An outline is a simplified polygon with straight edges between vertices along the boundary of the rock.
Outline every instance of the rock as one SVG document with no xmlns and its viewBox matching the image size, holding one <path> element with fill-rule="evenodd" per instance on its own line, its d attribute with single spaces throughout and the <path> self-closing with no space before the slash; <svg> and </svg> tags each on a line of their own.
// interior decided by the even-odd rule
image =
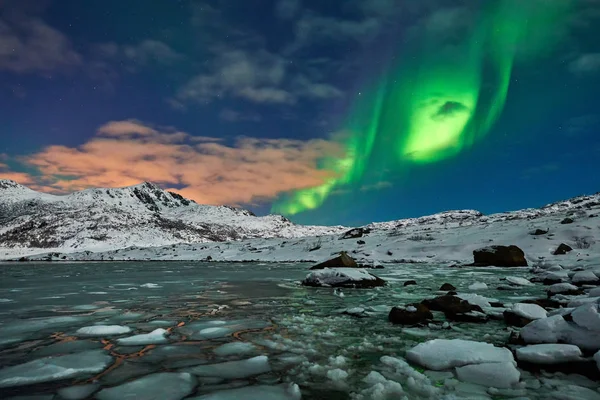
<svg viewBox="0 0 600 400">
<path fill-rule="evenodd" d="M 412 304 L 405 307 L 393 307 L 388 316 L 388 320 L 393 324 L 410 325 L 414 325 L 425 322 L 433 319 L 433 315 L 427 306 L 420 304 Z"/>
<path fill-rule="evenodd" d="M 572 319 L 574 323 L 581 327 L 585 328 L 591 331 L 595 332 L 600 336 L 600 318 L 599 303 L 589 303 L 576 308 L 571 314 Z"/>
<path fill-rule="evenodd" d="M 509 310 L 505 310 L 503 314 L 506 324 L 512 326 L 523 327 L 533 321 L 538 319 L 547 317 L 547 313 L 545 309 L 536 304 L 531 304 L 517 303 Z"/>
<path fill-rule="evenodd" d="M 367 243 L 363 240 L 358 240 L 357 243 L 359 245 L 364 245 Z"/>
<path fill-rule="evenodd" d="M 414 280 L 410 280 L 405 282 L 404 282 L 403 286 L 406 286 L 404 287 L 411 285 L 417 285 L 417 282 Z"/>
<path fill-rule="evenodd" d="M 570 224 L 574 222 L 575 221 L 571 218 L 567 217 L 568 218 L 564 218 L 560 223 L 561 224 Z"/>
<path fill-rule="evenodd" d="M 517 361 L 524 361 L 536 364 L 555 364 L 569 362 L 580 361 L 583 355 L 581 351 L 577 346 L 568 344 L 540 344 L 536 345 L 531 345 L 516 349 Z"/>
<path fill-rule="evenodd" d="M 342 251 L 339 256 L 311 267 L 310 270 L 317 270 L 327 268 L 359 268 L 359 267 L 355 260 L 346 253 L 347 252 Z"/>
<path fill-rule="evenodd" d="M 363 269 L 349 268 L 326 268 L 321 270 L 315 271 L 309 274 L 302 283 L 305 286 L 320 287 L 324 286 L 333 287 L 366 288 L 384 286 L 386 281 L 370 273 Z"/>
<path fill-rule="evenodd" d="M 523 251 L 518 247 L 514 245 L 506 246 L 496 245 L 479 249 L 473 251 L 474 261 L 473 265 L 478 266 L 490 266 L 511 267 L 526 266 L 528 265 Z"/>
<path fill-rule="evenodd" d="M 348 231 L 343 234 L 340 238 L 341 239 L 346 239 L 359 238 L 366 234 L 370 232 L 370 229 L 366 229 L 361 227 L 362 228 L 355 228 Z"/>
<path fill-rule="evenodd" d="M 457 339 L 435 339 L 417 345 L 406 353 L 406 359 L 411 362 L 415 363 L 431 370 L 446 370 L 451 368 L 474 364 L 480 365 L 486 363 L 503 363 L 505 362 L 514 363 L 514 359 L 512 353 L 507 348 L 500 348 L 488 343 Z"/>
<path fill-rule="evenodd" d="M 553 253 L 553 255 L 563 255 L 573 250 L 570 246 L 563 243 L 561 243 Z"/>
<path fill-rule="evenodd" d="M 457 288 L 448 283 L 444 283 L 440 288 L 439 290 L 442 291 L 455 291 L 456 289 Z"/>
<path fill-rule="evenodd" d="M 575 273 L 571 279 L 571 282 L 576 285 L 590 284 L 595 285 L 600 283 L 600 279 L 595 275 L 593 271 L 588 270 L 586 271 L 582 271 Z"/>
<path fill-rule="evenodd" d="M 440 296 L 433 299 L 424 299 L 421 303 L 431 310 L 444 312 L 445 316 L 448 320 L 462 322 L 487 322 L 487 317 L 479 305 L 474 305 L 465 300 L 463 300 L 456 296 L 444 295 L 446 296 Z"/>
<path fill-rule="evenodd" d="M 503 389 L 504 388 L 510 388 L 519 382 L 520 378 L 520 373 L 515 366 L 513 362 L 502 362 L 500 363 L 490 363 L 474 364 L 456 368 L 456 373 L 459 380 L 485 386 Z"/>
<path fill-rule="evenodd" d="M 548 233 L 549 231 L 548 229 L 546 230 L 539 229 L 539 228 L 534 231 L 530 232 L 531 235 L 543 235 Z"/>
<path fill-rule="evenodd" d="M 583 294 L 583 290 L 569 283 L 557 283 L 552 285 L 546 290 L 549 297 L 556 294 L 571 295 L 579 295 Z"/>
</svg>

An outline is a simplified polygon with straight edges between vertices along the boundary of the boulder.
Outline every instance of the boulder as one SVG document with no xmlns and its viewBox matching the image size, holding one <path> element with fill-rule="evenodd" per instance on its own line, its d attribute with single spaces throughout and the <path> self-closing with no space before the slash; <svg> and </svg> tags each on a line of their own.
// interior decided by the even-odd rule
<svg viewBox="0 0 600 400">
<path fill-rule="evenodd" d="M 457 288 L 448 283 L 444 283 L 440 288 L 439 290 L 442 291 L 455 291 L 456 289 Z"/>
<path fill-rule="evenodd" d="M 339 256 L 334 258 L 318 264 L 310 268 L 310 270 L 317 270 L 327 268 L 359 268 L 359 267 L 355 260 L 351 257 L 344 251 L 342 251 Z"/>
<path fill-rule="evenodd" d="M 319 287 L 337 287 L 360 288 L 368 288 L 384 286 L 387 283 L 382 279 L 370 273 L 363 269 L 351 268 L 325 268 L 309 274 L 302 283 L 304 286 Z"/>
<path fill-rule="evenodd" d="M 543 230 L 538 228 L 531 232 L 530 233 L 531 235 L 535 235 L 535 236 L 547 234 L 549 232 L 548 228 L 547 230 Z"/>
<path fill-rule="evenodd" d="M 404 282 L 403 286 L 417 285 L 417 282 L 414 280 L 409 280 Z"/>
<path fill-rule="evenodd" d="M 578 285 L 578 286 L 587 284 L 594 285 L 600 284 L 600 280 L 593 271 L 588 270 L 586 271 L 581 271 L 577 272 L 572 276 L 571 281 L 574 285 Z"/>
<path fill-rule="evenodd" d="M 478 249 L 473 251 L 474 261 L 473 266 L 490 266 L 511 267 L 526 266 L 528 265 L 523 251 L 518 247 L 514 245 L 507 246 L 496 245 Z"/>
<path fill-rule="evenodd" d="M 414 325 L 425 322 L 433 319 L 433 315 L 429 309 L 425 305 L 421 304 L 412 304 L 405 307 L 393 307 L 388 316 L 388 320 L 393 324 L 410 325 Z"/>
<path fill-rule="evenodd" d="M 487 317 L 481 308 L 477 305 L 472 304 L 465 300 L 463 300 L 456 296 L 445 295 L 430 299 L 424 299 L 421 303 L 431 310 L 444 312 L 445 316 L 448 320 L 462 322 L 487 322 Z"/>
<path fill-rule="evenodd" d="M 548 297 L 558 294 L 567 295 L 580 295 L 584 293 L 584 291 L 576 286 L 569 283 L 557 283 L 550 286 L 546 290 L 548 294 Z"/>
<path fill-rule="evenodd" d="M 344 233 L 340 238 L 341 239 L 346 239 L 359 238 L 366 234 L 370 232 L 370 230 L 371 229 L 359 227 L 361 228 L 354 228 Z"/>
<path fill-rule="evenodd" d="M 505 310 L 503 314 L 506 324 L 512 326 L 523 327 L 525 326 L 534 320 L 547 317 L 547 313 L 545 309 L 540 306 L 536 304 L 517 303 L 509 310 Z"/>
<path fill-rule="evenodd" d="M 570 224 L 574 222 L 575 221 L 571 218 L 567 217 L 568 218 L 564 218 L 560 223 L 561 224 Z"/>
<path fill-rule="evenodd" d="M 553 253 L 553 255 L 563 255 L 573 250 L 570 246 L 563 243 L 561 243 Z"/>
</svg>

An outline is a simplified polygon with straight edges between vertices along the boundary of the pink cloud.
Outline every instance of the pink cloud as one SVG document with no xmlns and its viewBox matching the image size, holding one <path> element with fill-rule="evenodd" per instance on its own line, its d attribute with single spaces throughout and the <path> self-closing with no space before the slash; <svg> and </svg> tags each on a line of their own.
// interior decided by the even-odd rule
<svg viewBox="0 0 600 400">
<path fill-rule="evenodd" d="M 95 137 L 79 147 L 50 146 L 37 153 L 21 158 L 21 162 L 39 170 L 41 177 L 33 177 L 26 174 L 14 173 L 17 181 L 50 191 L 63 193 L 91 187 L 118 187 L 134 185 L 143 181 L 152 181 L 166 188 L 181 187 L 180 193 L 203 204 L 241 204 L 274 197 L 283 192 L 320 185 L 332 176 L 331 172 L 317 169 L 317 161 L 323 157 L 341 153 L 337 143 L 319 139 L 310 140 L 239 138 L 233 147 L 217 142 L 215 138 L 203 138 L 199 140 L 189 134 L 150 127 L 137 121 L 113 121 L 101 127 Z"/>
</svg>

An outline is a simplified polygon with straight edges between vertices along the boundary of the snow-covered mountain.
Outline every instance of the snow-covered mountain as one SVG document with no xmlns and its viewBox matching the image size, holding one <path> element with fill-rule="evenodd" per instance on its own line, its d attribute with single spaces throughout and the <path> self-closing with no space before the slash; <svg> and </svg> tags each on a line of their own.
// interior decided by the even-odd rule
<svg viewBox="0 0 600 400">
<path fill-rule="evenodd" d="M 237 240 L 251 238 L 283 237 L 287 238 L 339 233 L 344 227 L 299 226 L 278 215 L 258 217 L 247 210 L 224 206 L 212 206 L 200 205 L 176 193 L 163 190 L 151 183 L 146 182 L 136 186 L 114 189 L 90 189 L 62 196 L 39 193 L 10 180 L 0 180 L 0 249 L 24 250 L 42 249 L 68 251 L 103 251 L 135 246 L 160 246 L 181 243 L 190 243 Z"/>
</svg>

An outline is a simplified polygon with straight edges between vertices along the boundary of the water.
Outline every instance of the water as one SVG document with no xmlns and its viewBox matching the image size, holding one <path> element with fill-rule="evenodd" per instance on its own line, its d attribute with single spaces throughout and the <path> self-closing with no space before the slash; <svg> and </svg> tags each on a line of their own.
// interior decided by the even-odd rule
<svg viewBox="0 0 600 400">
<path fill-rule="evenodd" d="M 344 290 L 344 297 L 335 296 L 331 289 L 304 288 L 297 283 L 307 275 L 308 264 L 149 262 L 122 263 L 22 264 L 0 264 L 0 369 L 45 358 L 76 354 L 89 358 L 89 366 L 98 365 L 98 372 L 70 371 L 58 377 L 0 388 L 0 397 L 63 393 L 66 388 L 76 387 L 82 399 L 109 398 L 113 386 L 120 397 L 132 390 L 141 400 L 168 388 L 171 397 L 188 398 L 231 388 L 294 382 L 299 385 L 304 399 L 373 398 L 373 383 L 363 381 L 371 371 L 377 371 L 388 379 L 401 384 L 408 398 L 440 398 L 448 394 L 480 390 L 485 396 L 486 388 L 454 387 L 443 381 L 449 377 L 415 368 L 416 373 L 426 379 L 413 386 L 410 376 L 381 361 L 384 355 L 402 359 L 404 352 L 421 342 L 438 337 L 478 340 L 503 346 L 511 332 L 502 321 L 491 321 L 485 324 L 452 323 L 453 329 L 441 329 L 444 318 L 438 314 L 430 327 L 404 329 L 386 322 L 390 307 L 419 301 L 439 295 L 438 289 L 445 281 L 454 284 L 459 292 L 473 292 L 466 288 L 474 282 L 486 282 L 490 288 L 477 293 L 504 303 L 543 297 L 543 287 L 534 286 L 506 291 L 495 290 L 505 275 L 528 277 L 527 269 L 451 268 L 433 265 L 391 265 L 373 272 L 390 282 L 387 287 L 374 290 Z M 130 332 L 114 336 L 82 337 L 76 330 L 95 325 L 114 325 L 130 328 Z M 139 344 L 123 343 L 118 339 L 153 332 L 159 333 Z M 530 398 L 544 398 L 548 391 L 523 389 Z M 344 310 L 360 306 L 364 310 L 358 317 L 344 314 Z M 251 359 L 252 362 L 212 367 L 206 365 Z M 150 375 L 149 379 L 131 387 L 121 385 Z M 288 387 L 277 398 L 294 398 Z M 403 287 L 403 281 L 417 280 L 418 285 Z M 522 379 L 536 379 L 525 372 Z M 182 393 L 169 388 L 169 382 Z M 110 360 L 103 366 L 107 354 Z"/>
</svg>

